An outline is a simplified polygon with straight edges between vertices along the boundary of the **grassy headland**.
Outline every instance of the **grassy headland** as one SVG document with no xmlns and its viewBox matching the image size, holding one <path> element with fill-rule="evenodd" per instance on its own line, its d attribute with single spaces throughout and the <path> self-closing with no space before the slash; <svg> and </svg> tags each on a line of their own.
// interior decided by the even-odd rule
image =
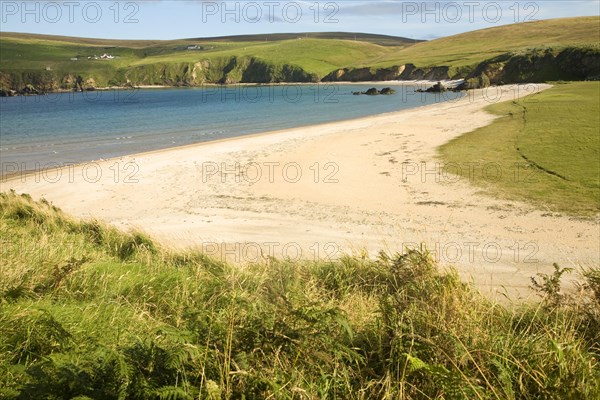
<svg viewBox="0 0 600 400">
<path fill-rule="evenodd" d="M 462 136 L 441 147 L 441 155 L 448 166 L 448 172 L 457 173 L 474 184 L 484 187 L 486 192 L 496 196 L 532 202 L 542 209 L 552 212 L 563 212 L 573 215 L 592 216 L 600 214 L 600 143 L 600 82 L 580 82 L 576 83 L 559 83 L 554 87 L 536 95 L 514 102 L 489 106 L 488 111 L 503 116 L 492 124 Z"/>
<path fill-rule="evenodd" d="M 465 67 L 470 67 L 503 54 L 523 52 L 535 48 L 551 48 L 599 46 L 598 39 L 600 35 L 600 17 L 579 17 L 573 18 L 555 19 L 509 25 L 480 30 L 420 43 L 406 48 L 393 50 L 390 54 L 383 57 L 371 66 L 380 67 L 387 67 L 393 65 L 398 65 L 399 61 L 409 62 L 422 67 L 446 65 L 458 70 Z"/>
<path fill-rule="evenodd" d="M 303 39 L 269 41 L 239 42 L 195 40 L 139 43 L 132 41 L 118 42 L 104 41 L 88 43 L 81 43 L 74 38 L 48 37 L 39 37 L 35 35 L 3 34 L 0 40 L 2 51 L 0 70 L 7 73 L 22 71 L 44 71 L 49 67 L 51 75 L 61 76 L 68 75 L 80 75 L 93 78 L 98 85 L 107 85 L 111 79 L 115 83 L 125 83 L 120 80 L 129 72 L 137 70 L 151 71 L 155 68 L 172 69 L 182 74 L 184 64 L 204 63 L 206 67 L 198 70 L 211 69 L 211 64 L 223 74 L 225 68 L 234 57 L 241 60 L 254 58 L 273 66 L 293 65 L 309 74 L 323 75 L 340 65 L 348 64 L 354 60 L 366 60 L 386 53 L 386 47 L 367 42 L 331 39 Z M 100 56 L 106 53 L 117 58 L 109 60 L 88 60 L 88 56 Z M 188 46 L 199 46 L 199 50 L 188 50 Z M 207 75 L 206 82 L 212 82 L 211 77 Z M 77 62 L 70 59 L 80 56 Z M 161 83 L 148 80 L 149 84 Z M 156 80 L 162 77 L 158 74 Z"/>
<path fill-rule="evenodd" d="M 267 35 L 225 38 L 194 39 L 171 41 L 116 41 L 7 33 L 0 35 L 0 87 L 4 90 L 22 90 L 28 83 L 40 91 L 77 88 L 81 90 L 111 86 L 140 85 L 196 86 L 208 83 L 237 83 L 304 82 L 352 80 L 433 79 L 465 78 L 483 68 L 480 64 L 491 65 L 494 71 L 485 71 L 493 83 L 525 80 L 558 79 L 584 79 L 595 74 L 600 67 L 600 51 L 597 40 L 600 33 L 600 17 L 581 17 L 533 22 L 488 29 L 420 43 L 410 39 L 358 34 L 299 34 L 293 38 L 289 35 Z M 516 66 L 514 76 L 498 77 L 498 62 L 508 63 L 511 59 Z M 88 60 L 89 56 L 100 56 L 105 53 L 117 57 L 109 60 Z M 543 61 L 532 60 L 531 51 L 535 59 L 541 52 L 547 56 Z M 571 50 L 558 60 L 554 60 L 565 50 Z M 553 73 L 548 74 L 547 66 L 553 66 Z M 533 65 L 533 71 L 523 72 Z"/>
<path fill-rule="evenodd" d="M 212 83 L 231 83 L 243 81 L 316 81 L 339 66 L 349 64 L 357 60 L 368 60 L 386 54 L 390 45 L 396 49 L 415 44 L 415 40 L 375 35 L 347 34 L 299 34 L 292 39 L 292 35 L 265 35 L 165 41 L 119 41 L 26 34 L 3 33 L 0 39 L 0 75 L 5 74 L 2 83 L 3 88 L 46 82 L 45 86 L 57 88 L 72 86 L 73 80 L 80 76 L 84 82 L 88 80 L 88 87 L 101 87 L 126 84 L 173 85 Z M 256 77 L 242 76 L 251 62 L 259 63 L 272 71 L 263 71 L 263 77 L 255 71 Z M 87 59 L 107 53 L 116 58 L 108 60 Z M 297 70 L 301 73 L 297 76 L 280 72 L 284 68 Z M 36 82 L 36 77 L 43 82 Z"/>
<path fill-rule="evenodd" d="M 565 297 L 560 291 L 560 268 L 554 276 L 537 277 L 536 283 L 542 298 L 538 304 L 503 306 L 480 295 L 471 285 L 461 283 L 455 272 L 438 272 L 425 250 L 390 256 L 382 255 L 375 261 L 363 258 L 344 258 L 338 261 L 295 263 L 270 259 L 261 264 L 239 267 L 216 262 L 200 254 L 171 253 L 160 248 L 142 234 L 125 234 L 97 223 L 74 221 L 46 202 L 33 202 L 27 195 L 0 194 L 0 383 L 0 398 L 13 399 L 199 399 L 245 398 L 312 399 L 334 398 L 477 399 L 596 399 L 600 394 L 600 269 L 586 271 L 587 282 L 575 297 Z"/>
</svg>

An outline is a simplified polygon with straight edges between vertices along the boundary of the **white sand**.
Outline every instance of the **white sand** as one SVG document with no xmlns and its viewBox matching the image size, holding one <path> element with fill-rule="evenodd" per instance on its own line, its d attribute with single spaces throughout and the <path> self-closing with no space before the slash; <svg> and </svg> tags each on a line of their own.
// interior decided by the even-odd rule
<svg viewBox="0 0 600 400">
<path fill-rule="evenodd" d="M 596 266 L 600 257 L 600 226 L 597 221 L 584 221 L 539 211 L 528 205 L 490 198 L 464 180 L 457 181 L 433 172 L 421 178 L 422 161 L 429 170 L 435 171 L 437 147 L 455 137 L 492 122 L 495 117 L 482 109 L 499 93 L 492 91 L 475 91 L 461 100 L 366 118 L 165 150 L 64 169 L 61 179 L 54 183 L 55 172 L 49 172 L 38 182 L 33 175 L 3 183 L 2 189 L 29 193 L 35 198 L 44 197 L 74 216 L 100 219 L 125 229 L 133 228 L 145 231 L 166 245 L 178 248 L 195 248 L 242 263 L 256 260 L 259 246 L 264 255 L 296 257 L 299 250 L 304 258 L 338 256 L 343 252 L 368 252 L 373 256 L 381 249 L 398 252 L 406 244 L 425 243 L 436 252 L 442 266 L 454 265 L 465 279 L 472 279 L 484 290 L 507 292 L 513 297 L 529 295 L 530 277 L 538 272 L 551 272 L 554 261 L 565 267 Z M 532 93 L 532 87 L 507 86 L 502 88 L 502 102 Z M 92 181 L 99 167 L 103 177 L 97 182 L 85 182 L 84 167 Z M 126 183 L 127 172 L 136 172 L 133 178 L 137 183 Z M 115 178 L 115 165 L 121 171 Z M 537 91 L 549 86 L 538 86 Z"/>
</svg>

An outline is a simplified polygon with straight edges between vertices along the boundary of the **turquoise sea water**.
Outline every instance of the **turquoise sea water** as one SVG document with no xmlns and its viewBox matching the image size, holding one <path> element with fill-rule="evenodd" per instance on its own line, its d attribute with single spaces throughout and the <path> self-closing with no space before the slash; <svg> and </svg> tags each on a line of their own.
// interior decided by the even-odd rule
<svg viewBox="0 0 600 400">
<path fill-rule="evenodd" d="M 443 95 L 415 93 L 415 86 L 396 85 L 397 94 L 390 96 L 353 96 L 352 91 L 366 91 L 371 85 L 286 85 L 282 86 L 251 86 L 105 91 L 81 93 L 60 93 L 43 96 L 0 98 L 0 159 L 3 173 L 18 163 L 20 170 L 94 160 L 262 132 L 350 119 L 454 100 L 460 95 L 452 93 Z"/>
</svg>

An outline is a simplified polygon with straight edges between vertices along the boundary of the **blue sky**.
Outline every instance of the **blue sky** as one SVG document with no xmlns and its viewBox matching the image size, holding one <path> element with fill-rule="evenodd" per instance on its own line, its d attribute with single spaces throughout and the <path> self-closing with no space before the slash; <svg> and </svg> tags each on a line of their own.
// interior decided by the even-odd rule
<svg viewBox="0 0 600 400">
<path fill-rule="evenodd" d="M 531 20 L 600 14 L 600 0 L 538 1 L 489 1 L 485 0 L 443 1 L 357 0 L 345 1 L 295 0 L 218 1 L 182 0 L 153 0 L 123 1 L 109 0 L 81 1 L 18 1 L 0 0 L 0 31 L 6 31 L 120 39 L 168 39 L 282 32 L 305 32 L 338 31 L 375 33 L 423 39 L 430 39 L 478 29 Z"/>
</svg>

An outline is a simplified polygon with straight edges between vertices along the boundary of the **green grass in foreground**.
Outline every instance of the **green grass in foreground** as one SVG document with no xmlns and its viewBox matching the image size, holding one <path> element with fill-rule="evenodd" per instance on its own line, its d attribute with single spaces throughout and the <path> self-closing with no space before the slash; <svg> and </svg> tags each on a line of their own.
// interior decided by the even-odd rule
<svg viewBox="0 0 600 400">
<path fill-rule="evenodd" d="M 347 257 L 338 261 L 295 263 L 273 260 L 243 268 L 216 262 L 200 254 L 174 254 L 159 248 L 142 234 L 124 234 L 95 223 L 73 221 L 46 202 L 35 203 L 27 196 L 0 193 L 0 399 L 357 399 L 597 399 L 600 395 L 600 269 L 586 271 L 587 281 L 575 298 L 560 294 L 559 270 L 554 276 L 538 277 L 542 302 L 505 307 L 483 297 L 471 286 L 460 282 L 456 272 L 439 273 L 425 250 L 373 260 Z"/>
<path fill-rule="evenodd" d="M 600 123 L 600 82 L 582 82 L 578 83 L 559 84 L 545 91 L 516 102 L 493 105 L 488 110 L 502 117 L 490 125 L 462 136 L 441 147 L 440 151 L 449 172 L 456 172 L 472 182 L 485 188 L 486 192 L 494 196 L 531 202 L 548 211 L 564 212 L 571 215 L 594 216 L 600 212 Z"/>
</svg>

